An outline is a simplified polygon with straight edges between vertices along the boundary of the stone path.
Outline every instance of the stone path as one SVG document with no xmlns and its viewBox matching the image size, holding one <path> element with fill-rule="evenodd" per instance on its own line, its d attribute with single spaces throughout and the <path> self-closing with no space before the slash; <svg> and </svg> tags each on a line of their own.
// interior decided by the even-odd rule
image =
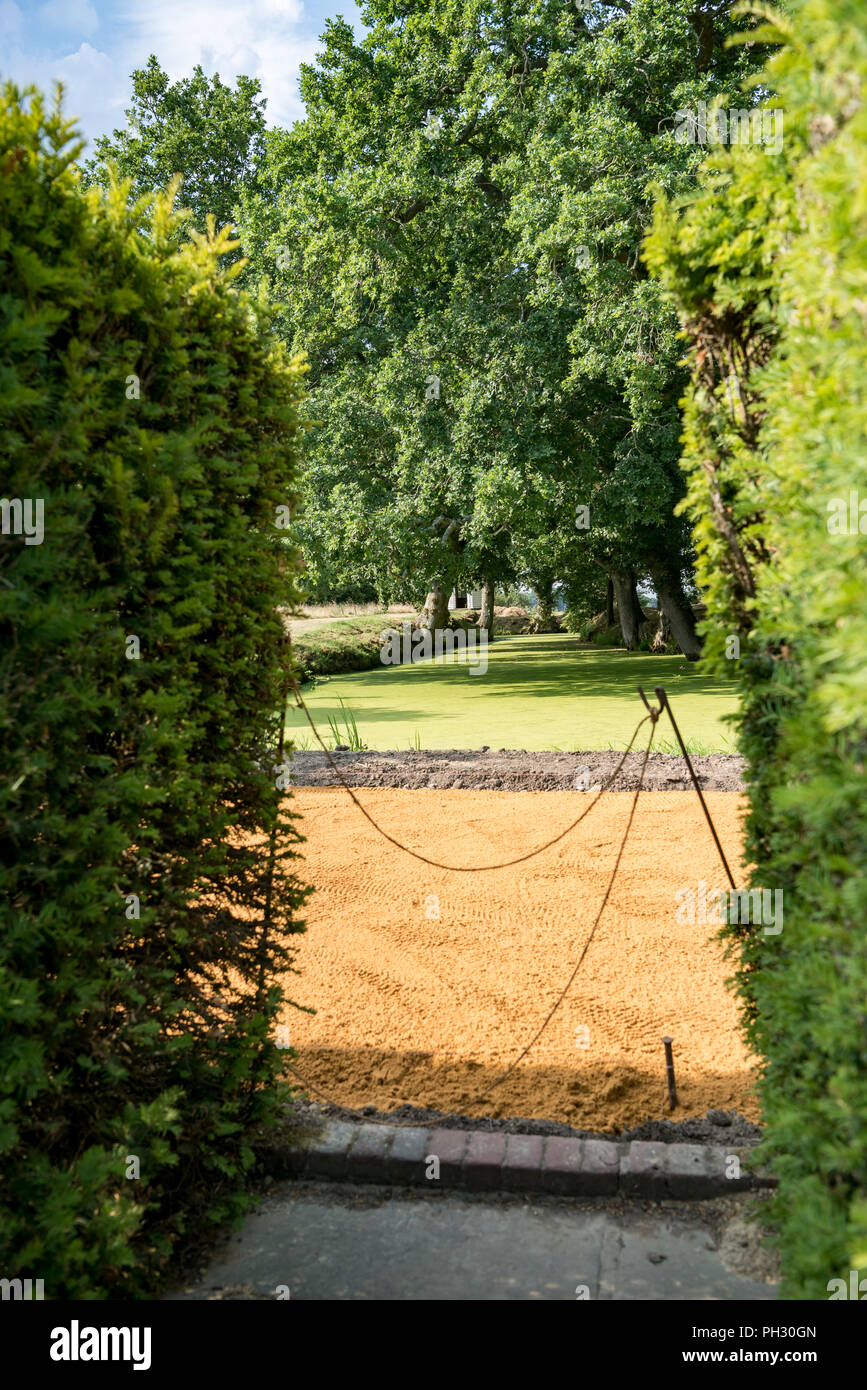
<svg viewBox="0 0 867 1390">
<path fill-rule="evenodd" d="M 388 1188 L 340 1183 L 303 1182 L 276 1185 L 237 1235 L 230 1238 L 201 1277 L 170 1294 L 171 1300 L 376 1300 L 391 1301 L 708 1300 L 774 1300 L 773 1270 L 745 1219 L 748 1196 L 689 1203 L 648 1203 L 620 1198 L 596 1200 Z"/>
</svg>

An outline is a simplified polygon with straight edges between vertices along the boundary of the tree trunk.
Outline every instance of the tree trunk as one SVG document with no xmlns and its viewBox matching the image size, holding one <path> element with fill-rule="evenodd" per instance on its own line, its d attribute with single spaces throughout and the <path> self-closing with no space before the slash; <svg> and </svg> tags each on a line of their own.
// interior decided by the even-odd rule
<svg viewBox="0 0 867 1390">
<path fill-rule="evenodd" d="M 539 623 L 542 628 L 551 628 L 553 613 L 553 601 L 552 596 L 553 580 L 541 579 L 534 583 L 538 604 L 537 614 Z"/>
<path fill-rule="evenodd" d="M 629 650 L 635 650 L 639 644 L 645 620 L 638 600 L 635 573 L 631 571 L 612 570 L 610 575 L 616 599 L 619 620 L 625 647 Z"/>
<path fill-rule="evenodd" d="M 697 660 L 701 654 L 702 644 L 696 633 L 695 617 L 685 593 L 679 572 L 667 566 L 652 572 L 653 581 L 657 591 L 660 610 L 669 624 L 672 637 L 686 658 L 691 661 Z"/>
<path fill-rule="evenodd" d="M 659 623 L 650 650 L 655 653 L 664 653 L 673 639 L 671 625 L 665 612 L 660 606 L 658 611 Z"/>
<path fill-rule="evenodd" d="M 495 587 L 494 580 L 486 577 L 483 582 L 483 598 L 481 611 L 478 623 L 478 627 L 487 631 L 489 643 L 494 637 L 494 607 Z"/>
<path fill-rule="evenodd" d="M 609 575 L 607 579 L 606 606 L 606 618 L 608 627 L 612 627 L 615 622 L 614 589 L 612 580 Z"/>
<path fill-rule="evenodd" d="M 433 631 L 448 627 L 448 611 L 449 592 L 439 580 L 435 580 L 426 598 L 424 606 L 419 618 L 418 626 Z"/>
</svg>

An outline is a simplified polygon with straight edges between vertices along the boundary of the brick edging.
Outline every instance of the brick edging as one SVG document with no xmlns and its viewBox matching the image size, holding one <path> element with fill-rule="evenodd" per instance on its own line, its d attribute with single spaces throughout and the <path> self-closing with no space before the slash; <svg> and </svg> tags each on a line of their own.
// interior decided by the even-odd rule
<svg viewBox="0 0 867 1390">
<path fill-rule="evenodd" d="M 776 1185 L 774 1177 L 760 1170 L 746 1171 L 745 1159 L 749 1149 L 680 1143 L 622 1142 L 567 1137 L 509 1134 L 499 1131 L 436 1129 L 328 1120 L 310 1129 L 295 1146 L 274 1148 L 264 1157 L 267 1171 L 274 1176 L 422 1186 L 427 1184 L 471 1191 L 519 1191 L 586 1197 L 623 1195 L 631 1197 L 693 1199 L 729 1195 L 734 1192 Z"/>
</svg>

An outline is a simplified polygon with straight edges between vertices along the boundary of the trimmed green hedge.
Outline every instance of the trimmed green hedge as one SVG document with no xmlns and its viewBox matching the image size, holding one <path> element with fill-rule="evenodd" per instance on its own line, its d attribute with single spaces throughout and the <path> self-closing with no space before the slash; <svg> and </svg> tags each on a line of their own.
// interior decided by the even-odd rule
<svg viewBox="0 0 867 1390">
<path fill-rule="evenodd" d="M 825 1299 L 853 1268 L 867 1273 L 867 545 L 867 104 L 867 22 L 862 0 L 792 0 L 788 16 L 751 38 L 783 43 L 763 79 L 784 115 L 783 149 L 776 156 L 755 145 L 722 150 L 707 160 L 698 197 L 681 213 L 661 200 L 647 258 L 676 301 L 691 348 L 692 382 L 685 404 L 684 465 L 699 557 L 699 578 L 708 600 L 705 657 L 717 671 L 737 672 L 742 695 L 741 740 L 750 782 L 748 845 L 756 886 L 784 890 L 784 930 L 773 936 L 756 924 L 727 926 L 748 1039 L 762 1059 L 760 1089 L 766 1135 L 760 1156 L 774 1165 L 781 1184 L 773 1205 L 787 1297 Z M 855 492 L 865 518 L 845 535 L 831 522 Z"/>
<path fill-rule="evenodd" d="M 300 635 L 293 642 L 293 651 L 302 681 L 308 681 L 318 676 L 347 673 L 380 667 L 381 633 L 391 626 L 400 631 L 403 620 L 383 613 L 343 619 L 339 619 Z"/>
<path fill-rule="evenodd" d="M 147 235 L 147 199 L 128 208 L 126 189 L 84 192 L 72 163 L 81 148 L 70 125 L 37 94 L 7 85 L 0 99 L 0 443 L 3 497 L 43 506 L 42 543 L 9 524 L 0 538 L 0 922 L 0 1271 L 44 1280 L 46 1298 L 131 1297 L 154 1287 L 185 1239 L 240 1210 L 255 1137 L 277 1114 L 283 1056 L 269 1036 L 281 996 L 275 976 L 290 967 L 293 915 L 305 895 L 292 874 L 296 834 L 275 771 L 287 661 L 280 607 L 295 602 L 295 560 L 279 530 L 295 503 L 301 367 L 282 358 L 263 310 L 237 294 L 219 259 L 230 243 L 211 233 L 180 249 L 169 194 L 155 199 Z"/>
<path fill-rule="evenodd" d="M 402 632 L 404 621 L 412 621 L 414 631 L 418 617 L 409 618 L 385 614 L 339 619 L 293 638 L 293 653 L 301 684 L 319 677 L 381 668 L 382 633 L 388 629 Z M 496 617 L 494 625 L 495 636 L 540 631 L 535 620 L 529 617 L 519 621 Z M 478 614 L 464 614 L 452 611 L 449 616 L 448 627 L 476 631 L 478 624 Z M 559 619 L 555 617 L 548 631 L 560 631 Z"/>
</svg>

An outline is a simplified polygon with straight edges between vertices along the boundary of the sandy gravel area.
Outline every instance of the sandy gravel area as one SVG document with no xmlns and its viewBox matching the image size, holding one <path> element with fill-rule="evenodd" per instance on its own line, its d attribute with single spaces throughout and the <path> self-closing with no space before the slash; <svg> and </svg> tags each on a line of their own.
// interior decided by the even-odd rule
<svg viewBox="0 0 867 1390">
<path fill-rule="evenodd" d="M 673 1119 L 702 1116 L 711 1108 L 756 1118 L 750 1059 L 739 1036 L 736 1002 L 723 983 L 729 971 L 710 925 L 676 921 L 678 890 L 715 891 L 725 886 L 721 867 L 694 793 L 674 791 L 643 793 L 614 891 L 581 970 L 548 1030 L 516 1072 L 481 1105 L 473 1097 L 503 1071 L 530 1039 L 572 972 L 603 896 L 633 798 L 607 793 L 579 827 L 553 848 L 522 865 L 481 874 L 432 869 L 384 843 L 339 788 L 300 787 L 294 796 L 307 838 L 303 876 L 316 885 L 288 993 L 318 1010 L 312 1017 L 288 1008 L 281 1019 L 283 1041 L 298 1049 L 298 1069 L 339 1104 L 389 1111 L 403 1104 L 476 1115 L 533 1117 L 612 1134 L 666 1116 L 662 1036 L 673 1036 L 680 1106 Z M 525 852 L 561 831 L 576 816 L 580 793 L 519 791 L 366 789 L 360 798 L 390 833 L 426 854 L 459 865 L 493 863 Z M 744 801 L 736 794 L 708 791 L 707 799 L 731 863 L 738 865 Z M 769 937 L 769 953 L 781 938 Z"/>
</svg>

